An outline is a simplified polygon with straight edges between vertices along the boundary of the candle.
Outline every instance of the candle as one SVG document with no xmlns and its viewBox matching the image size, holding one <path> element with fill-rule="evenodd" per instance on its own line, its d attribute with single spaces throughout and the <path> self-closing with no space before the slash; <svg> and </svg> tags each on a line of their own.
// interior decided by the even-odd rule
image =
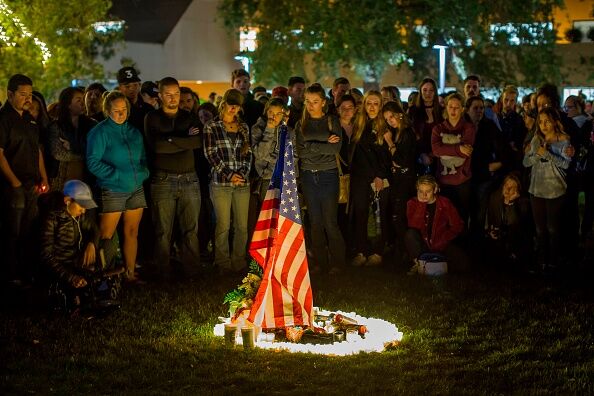
<svg viewBox="0 0 594 396">
<path fill-rule="evenodd" d="M 248 349 L 254 347 L 254 328 L 250 326 L 248 327 L 242 327 L 241 331 L 243 344 L 244 348 Z"/>
<path fill-rule="evenodd" d="M 343 342 L 345 339 L 345 335 L 344 331 L 338 330 L 334 332 L 333 337 L 334 342 Z"/>
<path fill-rule="evenodd" d="M 224 329 L 225 345 L 228 346 L 232 346 L 235 344 L 235 340 L 237 331 L 237 324 L 228 323 L 224 325 Z"/>
</svg>

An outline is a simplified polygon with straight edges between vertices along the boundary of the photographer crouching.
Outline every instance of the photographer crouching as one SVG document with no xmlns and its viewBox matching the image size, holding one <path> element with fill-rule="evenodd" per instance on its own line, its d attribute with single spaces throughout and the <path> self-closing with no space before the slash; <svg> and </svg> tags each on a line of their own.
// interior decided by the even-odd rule
<svg viewBox="0 0 594 396">
<path fill-rule="evenodd" d="M 63 191 L 63 199 L 55 209 L 50 211 L 42 222 L 41 235 L 41 264 L 49 272 L 50 280 L 50 295 L 53 307 L 71 313 L 96 303 L 99 291 L 107 291 L 108 299 L 117 297 L 110 289 L 113 285 L 108 285 L 103 282 L 111 276 L 117 276 L 119 270 L 114 268 L 116 262 L 117 248 L 104 247 L 100 252 L 98 248 L 99 234 L 97 224 L 86 211 L 97 207 L 88 184 L 78 180 L 71 180 L 65 183 Z"/>
</svg>

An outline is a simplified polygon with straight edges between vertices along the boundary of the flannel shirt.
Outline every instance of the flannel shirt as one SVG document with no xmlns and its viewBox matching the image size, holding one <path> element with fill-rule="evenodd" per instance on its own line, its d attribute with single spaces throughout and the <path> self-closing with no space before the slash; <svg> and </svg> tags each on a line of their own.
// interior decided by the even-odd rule
<svg viewBox="0 0 594 396">
<path fill-rule="evenodd" d="M 223 123 L 222 119 L 216 118 L 205 125 L 204 132 L 204 149 L 205 155 L 211 166 L 211 180 L 212 184 L 222 186 L 232 186 L 230 179 L 234 173 L 238 173 L 245 179 L 247 183 L 252 161 L 252 154 L 251 147 L 243 156 L 240 151 L 245 140 L 249 146 L 249 134 L 247 124 L 240 122 L 237 134 L 237 139 L 233 142 L 228 136 Z"/>
</svg>

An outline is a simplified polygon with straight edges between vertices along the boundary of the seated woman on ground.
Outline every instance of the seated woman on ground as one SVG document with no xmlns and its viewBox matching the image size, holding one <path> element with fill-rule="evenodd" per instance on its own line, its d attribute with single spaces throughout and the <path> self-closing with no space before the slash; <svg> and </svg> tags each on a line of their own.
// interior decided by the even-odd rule
<svg viewBox="0 0 594 396">
<path fill-rule="evenodd" d="M 455 207 L 449 199 L 438 194 L 439 188 L 435 178 L 429 175 L 425 175 L 418 178 L 416 183 L 417 197 L 410 199 L 407 204 L 408 229 L 405 235 L 405 242 L 408 255 L 413 259 L 414 264 L 408 273 L 412 275 L 418 272 L 420 268 L 418 257 L 424 253 L 443 253 L 448 261 L 448 268 L 456 270 L 462 270 L 468 267 L 468 259 L 464 251 L 454 244 L 453 240 L 460 235 L 464 228 L 464 224 Z"/>
<path fill-rule="evenodd" d="M 489 257 L 497 263 L 514 264 L 526 263 L 531 253 L 533 226 L 528 198 L 521 196 L 522 189 L 519 177 L 514 173 L 510 173 L 504 179 L 502 186 L 491 194 L 488 204 L 485 229 L 487 234 L 489 249 Z"/>
</svg>

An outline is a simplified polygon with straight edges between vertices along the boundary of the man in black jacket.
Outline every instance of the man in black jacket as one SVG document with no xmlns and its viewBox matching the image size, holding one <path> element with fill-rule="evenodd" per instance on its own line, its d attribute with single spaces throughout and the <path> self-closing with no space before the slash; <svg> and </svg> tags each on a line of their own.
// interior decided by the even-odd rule
<svg viewBox="0 0 594 396">
<path fill-rule="evenodd" d="M 510 164 L 512 170 L 521 172 L 523 168 L 522 161 L 524 153 L 524 143 L 528 131 L 521 115 L 516 112 L 516 108 L 518 95 L 518 91 L 515 86 L 509 85 L 504 88 L 501 97 L 501 102 L 502 106 L 501 111 L 498 115 L 498 119 L 502 129 L 503 136 L 511 150 L 511 157 L 512 161 Z"/>
<path fill-rule="evenodd" d="M 151 211 L 155 236 L 155 262 L 163 268 L 167 268 L 169 264 L 172 230 L 175 222 L 179 228 L 181 259 L 186 270 L 195 271 L 200 262 L 199 246 L 197 237 L 200 208 L 201 203 L 199 182 L 195 169 L 194 154 L 193 150 L 201 147 L 201 139 L 199 127 L 199 119 L 192 113 L 179 109 L 180 89 L 178 81 L 171 77 L 166 77 L 159 81 L 159 95 L 162 103 L 162 107 L 147 114 L 145 121 L 146 138 L 152 173 L 150 189 Z"/>
<path fill-rule="evenodd" d="M 58 209 L 50 212 L 42 223 L 41 242 L 41 264 L 50 271 L 51 277 L 57 280 L 69 289 L 80 289 L 87 286 L 89 279 L 84 276 L 86 271 L 90 271 L 97 261 L 99 236 L 98 228 L 95 222 L 85 212 L 98 206 L 93 200 L 90 188 L 83 182 L 76 179 L 65 182 L 63 203 Z"/>
</svg>

